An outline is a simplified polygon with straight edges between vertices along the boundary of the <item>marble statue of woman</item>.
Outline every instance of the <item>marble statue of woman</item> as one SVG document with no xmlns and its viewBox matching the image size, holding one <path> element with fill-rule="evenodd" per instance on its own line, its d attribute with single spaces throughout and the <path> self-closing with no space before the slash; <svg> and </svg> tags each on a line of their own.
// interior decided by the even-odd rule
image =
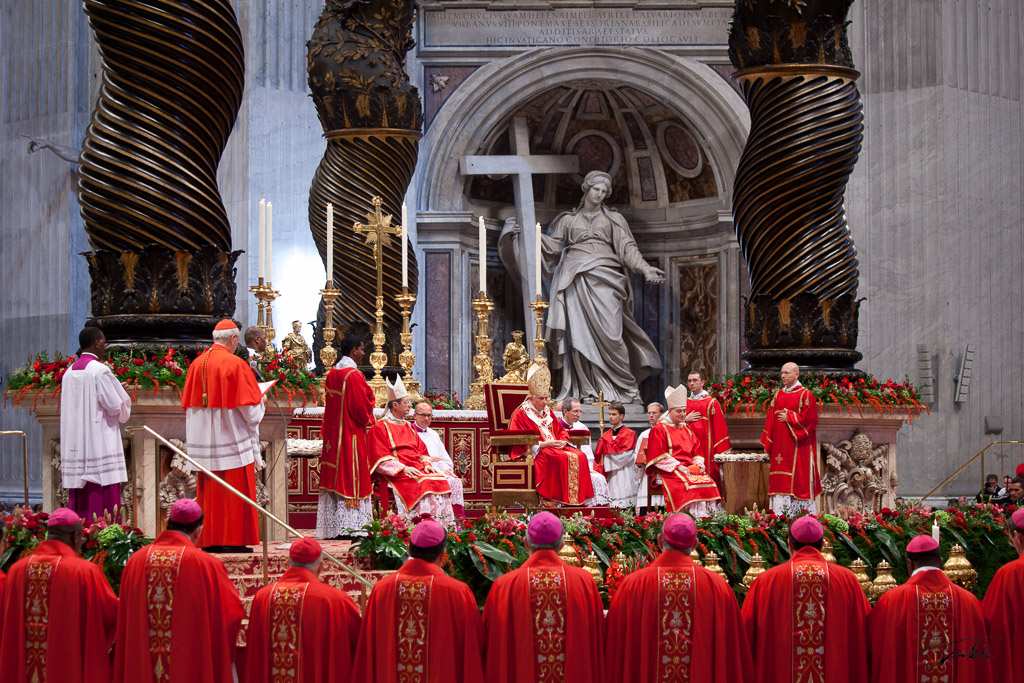
<svg viewBox="0 0 1024 683">
<path fill-rule="evenodd" d="M 549 293 L 550 308 L 546 320 L 546 351 L 553 369 L 561 371 L 562 381 L 556 399 L 570 396 L 596 399 L 600 390 L 606 399 L 628 402 L 640 401 L 639 383 L 663 367 L 656 348 L 634 318 L 629 272 L 641 273 L 648 282 L 664 283 L 664 272 L 646 262 L 636 245 L 627 222 L 618 212 L 603 205 L 611 190 L 611 177 L 602 171 L 591 171 L 582 183 L 583 196 L 576 210 L 558 215 L 550 225 L 550 234 L 542 236 L 543 269 L 551 274 Z"/>
</svg>

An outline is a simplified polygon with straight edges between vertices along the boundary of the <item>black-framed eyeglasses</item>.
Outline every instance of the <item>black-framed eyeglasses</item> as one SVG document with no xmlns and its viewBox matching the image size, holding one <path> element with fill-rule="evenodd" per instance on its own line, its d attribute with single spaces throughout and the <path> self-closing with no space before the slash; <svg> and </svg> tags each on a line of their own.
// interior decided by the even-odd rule
<svg viewBox="0 0 1024 683">
<path fill-rule="evenodd" d="M 432 419 L 432 414 L 429 414 L 415 413 L 415 416 L 430 419 Z"/>
</svg>

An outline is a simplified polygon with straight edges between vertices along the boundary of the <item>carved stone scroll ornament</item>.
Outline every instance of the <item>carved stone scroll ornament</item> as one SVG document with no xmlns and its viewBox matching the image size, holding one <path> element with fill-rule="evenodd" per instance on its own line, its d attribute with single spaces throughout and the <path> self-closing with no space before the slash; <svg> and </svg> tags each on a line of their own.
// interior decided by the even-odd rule
<svg viewBox="0 0 1024 683">
<path fill-rule="evenodd" d="M 196 489 L 196 477 L 188 471 L 188 463 L 175 453 L 171 459 L 168 474 L 162 479 L 158 488 L 158 495 L 161 508 L 168 513 L 176 501 L 182 498 L 189 497 L 188 494 Z M 177 439 L 170 439 L 171 443 L 187 453 L 187 444 Z"/>
<path fill-rule="evenodd" d="M 883 497 L 889 490 L 888 453 L 889 447 L 886 443 L 875 447 L 866 434 L 855 432 L 851 438 L 835 444 L 822 444 L 822 451 L 825 457 L 825 471 L 822 481 L 824 506 L 827 511 L 834 511 L 841 507 L 854 509 L 864 512 L 874 512 L 881 508 Z"/>
</svg>

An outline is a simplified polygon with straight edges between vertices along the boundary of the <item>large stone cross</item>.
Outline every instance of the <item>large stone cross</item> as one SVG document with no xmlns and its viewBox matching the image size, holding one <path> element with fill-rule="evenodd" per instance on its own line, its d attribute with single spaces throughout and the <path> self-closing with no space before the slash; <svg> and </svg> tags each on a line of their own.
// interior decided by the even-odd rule
<svg viewBox="0 0 1024 683">
<path fill-rule="evenodd" d="M 577 155 L 530 155 L 530 144 L 526 117 L 515 117 L 510 132 L 511 155 L 465 156 L 460 161 L 460 172 L 464 175 L 512 175 L 517 221 L 521 228 L 522 260 L 520 278 L 520 284 L 523 294 L 525 319 L 529 322 L 531 315 L 528 305 L 535 297 L 533 274 L 535 270 L 535 232 L 532 227 L 537 223 L 533 187 L 533 175 L 579 173 L 579 160 Z M 534 334 L 532 325 L 527 324 L 528 348 L 532 343 Z"/>
</svg>

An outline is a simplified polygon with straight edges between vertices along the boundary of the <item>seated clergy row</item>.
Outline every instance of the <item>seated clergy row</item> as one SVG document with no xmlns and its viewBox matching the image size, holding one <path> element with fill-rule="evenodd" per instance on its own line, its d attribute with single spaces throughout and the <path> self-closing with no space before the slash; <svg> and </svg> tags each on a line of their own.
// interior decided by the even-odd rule
<svg viewBox="0 0 1024 683">
<path fill-rule="evenodd" d="M 17 562 L 0 588 L 0 657 L 5 681 L 118 681 L 210 683 L 239 679 L 256 682 L 287 681 L 576 682 L 732 681 L 925 682 L 961 683 L 1015 680 L 1024 665 L 1022 613 L 1024 606 L 1024 510 L 1017 511 L 1008 523 L 1010 540 L 1022 557 L 999 570 L 982 604 L 943 575 L 937 541 L 918 535 L 907 547 L 909 582 L 884 594 L 872 611 L 851 571 L 825 561 L 820 552 L 824 530 L 812 516 L 800 517 L 790 528 L 791 560 L 759 575 L 740 608 L 726 581 L 689 559 L 698 537 L 695 522 L 686 514 L 669 515 L 658 538 L 662 551 L 653 563 L 624 578 L 605 617 L 595 582 L 586 571 L 562 563 L 563 527 L 557 516 L 539 512 L 528 524 L 526 542 L 532 554 L 521 567 L 495 580 L 481 616 L 470 588 L 441 571 L 448 535 L 436 521 L 424 520 L 411 533 L 408 562 L 374 587 L 362 618 L 351 598 L 319 581 L 323 553 L 315 540 L 302 538 L 291 546 L 291 567 L 278 581 L 261 589 L 252 602 L 245 654 L 232 661 L 244 611 L 221 561 L 195 547 L 205 519 L 196 502 L 182 499 L 173 506 L 167 531 L 128 560 L 117 600 L 98 567 L 76 556 L 82 544 L 81 519 L 64 508 L 50 516 L 48 538 L 34 554 Z"/>
</svg>

